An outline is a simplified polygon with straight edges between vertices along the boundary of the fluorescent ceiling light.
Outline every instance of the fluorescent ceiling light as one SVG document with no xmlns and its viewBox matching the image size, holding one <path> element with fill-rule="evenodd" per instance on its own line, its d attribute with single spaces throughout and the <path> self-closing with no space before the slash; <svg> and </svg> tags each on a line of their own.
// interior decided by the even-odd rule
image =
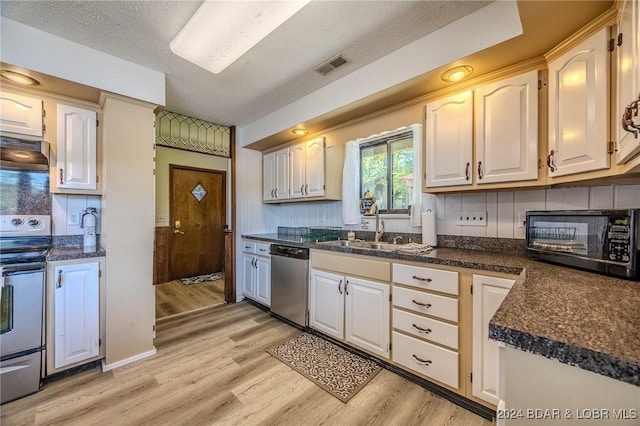
<svg viewBox="0 0 640 426">
<path fill-rule="evenodd" d="M 171 50 L 177 55 L 213 73 L 219 73 L 235 61 L 269 34 L 311 1 L 309 0 L 267 1 L 209 1 L 205 0 L 185 26 L 177 35 L 170 44 Z"/>
</svg>

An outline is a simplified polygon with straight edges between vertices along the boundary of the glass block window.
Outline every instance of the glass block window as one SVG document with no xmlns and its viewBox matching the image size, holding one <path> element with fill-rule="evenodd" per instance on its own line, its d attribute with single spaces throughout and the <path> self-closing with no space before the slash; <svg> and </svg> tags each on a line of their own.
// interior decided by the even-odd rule
<svg viewBox="0 0 640 426">
<path fill-rule="evenodd" d="M 231 133 L 229 127 L 224 126 L 164 110 L 160 110 L 156 115 L 155 129 L 156 133 L 156 144 L 158 145 L 225 157 L 230 157 L 230 139 Z"/>
</svg>

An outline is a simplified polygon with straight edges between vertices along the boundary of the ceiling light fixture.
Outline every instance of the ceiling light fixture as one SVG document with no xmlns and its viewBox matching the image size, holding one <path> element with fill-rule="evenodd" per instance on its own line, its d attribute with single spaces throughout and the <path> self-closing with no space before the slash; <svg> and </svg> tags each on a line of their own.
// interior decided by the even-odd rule
<svg viewBox="0 0 640 426">
<path fill-rule="evenodd" d="M 463 65 L 459 66 L 446 70 L 441 76 L 441 80 L 448 82 L 455 82 L 460 81 L 473 73 L 473 69 L 471 66 Z"/>
<path fill-rule="evenodd" d="M 211 72 L 216 74 L 221 72 L 306 5 L 311 0 L 297 0 L 295 1 L 204 1 L 184 27 L 170 43 L 171 50 L 177 55 Z"/>
<path fill-rule="evenodd" d="M 15 71 L 7 70 L 0 70 L 0 76 L 10 81 L 21 85 L 30 86 L 36 86 L 40 84 L 40 82 L 32 77 Z"/>
<path fill-rule="evenodd" d="M 309 133 L 309 130 L 302 128 L 294 128 L 291 132 L 298 136 L 303 136 Z"/>
</svg>

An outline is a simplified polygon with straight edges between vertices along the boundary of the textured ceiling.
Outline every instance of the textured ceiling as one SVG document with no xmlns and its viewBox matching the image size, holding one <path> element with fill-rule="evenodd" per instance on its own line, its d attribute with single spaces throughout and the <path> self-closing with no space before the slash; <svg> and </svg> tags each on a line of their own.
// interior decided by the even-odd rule
<svg viewBox="0 0 640 426">
<path fill-rule="evenodd" d="M 219 75 L 211 74 L 173 54 L 169 47 L 169 43 L 199 6 L 199 1 L 3 1 L 0 5 L 0 14 L 10 19 L 166 74 L 166 89 L 167 109 L 221 124 L 243 126 L 324 86 L 425 35 L 490 3 L 483 1 L 313 1 Z M 322 76 L 313 71 L 316 66 L 340 53 L 350 62 L 326 76 Z"/>
</svg>

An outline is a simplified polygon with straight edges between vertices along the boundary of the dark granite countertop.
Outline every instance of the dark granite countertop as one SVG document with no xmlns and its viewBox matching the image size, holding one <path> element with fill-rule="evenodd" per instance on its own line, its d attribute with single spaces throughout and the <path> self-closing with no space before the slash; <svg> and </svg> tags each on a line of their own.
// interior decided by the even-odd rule
<svg viewBox="0 0 640 426">
<path fill-rule="evenodd" d="M 424 262 L 457 267 L 519 275 L 518 279 L 490 322 L 489 333 L 491 338 L 520 349 L 635 385 L 640 387 L 640 282 L 624 280 L 546 263 L 530 259 L 523 255 L 490 251 L 449 248 L 438 248 L 422 255 L 407 255 L 396 252 L 347 247 L 304 241 L 288 241 L 275 234 L 242 235 L 247 238 L 269 242 L 277 242 L 304 247 L 348 253 L 369 255 L 393 259 Z"/>
<path fill-rule="evenodd" d="M 63 246 L 65 247 L 52 247 L 46 258 L 47 262 L 78 259 L 89 258 L 102 257 L 106 255 L 106 250 L 99 246 L 88 248 Z"/>
</svg>

